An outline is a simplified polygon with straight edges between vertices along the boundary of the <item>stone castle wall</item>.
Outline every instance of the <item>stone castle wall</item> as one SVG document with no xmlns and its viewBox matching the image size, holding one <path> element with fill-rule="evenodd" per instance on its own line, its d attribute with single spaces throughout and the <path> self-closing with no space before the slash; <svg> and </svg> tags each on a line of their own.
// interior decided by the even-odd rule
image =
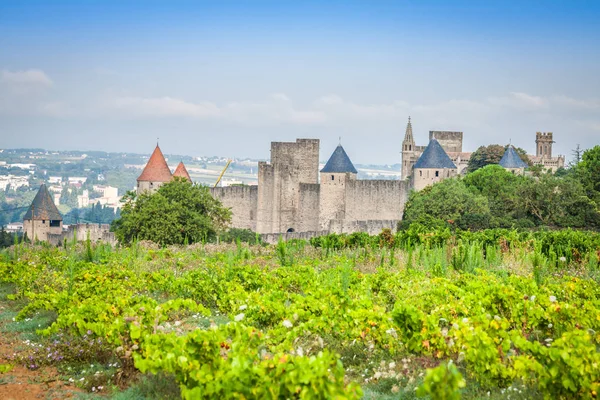
<svg viewBox="0 0 600 400">
<path fill-rule="evenodd" d="M 355 180 L 349 181 L 346 185 L 346 195 L 345 220 L 350 221 L 381 220 L 398 220 L 402 218 L 405 203 L 406 203 L 410 189 L 408 181 L 388 180 Z"/>
<path fill-rule="evenodd" d="M 319 228 L 319 218 L 320 196 L 320 185 L 318 184 L 301 183 L 299 188 L 300 192 L 299 201 L 299 206 L 297 218 L 298 218 L 298 224 L 294 231 L 298 232 L 302 232 L 317 231 Z"/>
<path fill-rule="evenodd" d="M 318 210 L 319 216 L 319 230 L 324 230 L 328 229 L 329 221 L 333 219 L 345 219 L 347 199 L 346 196 L 346 185 L 355 175 L 348 173 L 321 173 L 320 192 L 320 202 Z"/>
<path fill-rule="evenodd" d="M 23 231 L 31 241 L 47 241 L 49 235 L 58 234 L 62 233 L 62 224 L 57 227 L 49 227 L 50 220 L 23 220 Z"/>
<path fill-rule="evenodd" d="M 256 231 L 257 227 L 257 220 L 258 186 L 229 186 L 227 187 L 218 187 L 210 189 L 212 195 L 222 202 L 223 206 L 232 210 L 232 216 L 231 225 L 237 228 L 248 229 Z"/>
<path fill-rule="evenodd" d="M 68 230 L 53 234 L 48 234 L 47 239 L 50 244 L 57 246 L 61 245 L 65 240 L 70 241 L 74 239 L 80 242 L 86 241 L 88 238 L 88 234 L 91 242 L 103 242 L 115 245 L 117 242 L 116 238 L 113 232 L 110 232 L 110 224 L 79 224 L 75 225 L 69 225 Z"/>
<path fill-rule="evenodd" d="M 328 232 L 335 233 L 344 233 L 348 234 L 356 232 L 365 232 L 371 235 L 377 235 L 384 229 L 389 229 L 393 232 L 395 232 L 400 219 L 396 219 L 394 220 L 331 220 Z"/>
<path fill-rule="evenodd" d="M 429 141 L 433 138 L 437 139 L 443 149 L 447 152 L 462 152 L 463 140 L 463 132 L 443 131 L 429 131 Z"/>
<path fill-rule="evenodd" d="M 300 199 L 300 183 L 318 184 L 319 146 L 319 139 L 297 139 L 296 142 L 271 142 L 271 163 L 260 162 L 258 175 L 259 181 L 257 215 L 257 233 L 272 233 L 285 232 L 291 229 L 295 230 L 299 223 L 298 214 Z"/>
</svg>

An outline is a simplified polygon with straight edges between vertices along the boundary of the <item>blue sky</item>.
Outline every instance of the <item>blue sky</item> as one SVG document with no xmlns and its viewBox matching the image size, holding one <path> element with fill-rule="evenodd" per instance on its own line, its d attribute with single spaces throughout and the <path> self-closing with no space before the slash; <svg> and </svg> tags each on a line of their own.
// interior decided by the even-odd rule
<svg viewBox="0 0 600 400">
<path fill-rule="evenodd" d="M 587 148 L 600 143 L 600 1 L 506 1 L 368 1 L 305 2 L 91 1 L 40 1 L 0 2 L 0 130 L 3 147 L 39 147 L 65 149 L 150 152 L 158 136 L 165 153 L 269 158 L 269 141 L 284 141 L 302 137 L 321 138 L 322 159 L 327 159 L 340 137 L 350 157 L 357 163 L 399 163 L 399 151 L 408 115 L 412 116 L 416 140 L 425 145 L 428 130 L 464 130 L 466 150 L 471 151 L 484 144 L 511 142 L 534 152 L 535 131 L 554 131 L 556 143 L 555 152 L 569 155 L 577 143 Z"/>
</svg>

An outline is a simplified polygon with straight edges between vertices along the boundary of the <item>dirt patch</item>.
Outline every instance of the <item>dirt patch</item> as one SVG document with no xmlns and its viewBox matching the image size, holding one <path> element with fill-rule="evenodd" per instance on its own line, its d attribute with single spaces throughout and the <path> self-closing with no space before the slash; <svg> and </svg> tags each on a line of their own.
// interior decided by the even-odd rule
<svg viewBox="0 0 600 400">
<path fill-rule="evenodd" d="M 10 364 L 15 366 L 9 371 L 4 373 L 0 373 L 0 399 L 5 400 L 53 399 L 60 399 L 71 398 L 81 390 L 62 381 L 55 367 L 45 366 L 35 370 L 30 370 L 20 365 L 15 365 L 12 361 L 13 356 L 16 352 L 21 342 L 17 333 L 10 332 L 6 332 L 3 328 L 7 321 L 0 321 L 0 364 Z M 0 312 L 8 308 L 5 302 L 0 302 Z"/>
</svg>

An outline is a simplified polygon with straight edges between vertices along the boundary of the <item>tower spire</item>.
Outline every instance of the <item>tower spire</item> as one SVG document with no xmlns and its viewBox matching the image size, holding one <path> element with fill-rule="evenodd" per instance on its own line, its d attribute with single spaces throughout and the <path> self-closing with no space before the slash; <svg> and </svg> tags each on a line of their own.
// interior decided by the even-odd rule
<svg viewBox="0 0 600 400">
<path fill-rule="evenodd" d="M 408 142 L 413 143 L 414 141 L 412 127 L 411 118 L 409 115 L 404 140 L 404 142 Z"/>
</svg>

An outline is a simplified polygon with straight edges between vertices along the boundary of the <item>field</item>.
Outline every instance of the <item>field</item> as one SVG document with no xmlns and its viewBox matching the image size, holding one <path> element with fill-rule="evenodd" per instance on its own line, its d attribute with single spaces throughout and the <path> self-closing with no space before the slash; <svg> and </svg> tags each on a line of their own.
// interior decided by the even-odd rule
<svg viewBox="0 0 600 400">
<path fill-rule="evenodd" d="M 0 398 L 112 398 L 116 399 L 173 398 L 321 398 L 410 399 L 418 397 L 478 399 L 595 398 L 600 387 L 600 269 L 599 265 L 600 235 L 588 232 L 562 231 L 527 233 L 504 230 L 451 233 L 447 231 L 429 232 L 415 228 L 397 235 L 332 235 L 305 242 L 291 242 L 268 246 L 237 244 L 197 244 L 185 247 L 159 248 L 150 243 L 134 243 L 131 247 L 115 249 L 89 243 L 67 243 L 61 248 L 17 244 L 0 254 Z"/>
</svg>

